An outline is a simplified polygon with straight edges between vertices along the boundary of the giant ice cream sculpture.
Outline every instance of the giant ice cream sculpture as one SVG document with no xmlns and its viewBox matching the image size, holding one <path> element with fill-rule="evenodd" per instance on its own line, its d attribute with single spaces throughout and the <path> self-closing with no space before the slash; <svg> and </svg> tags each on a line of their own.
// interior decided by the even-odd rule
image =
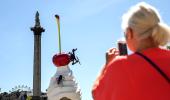
<svg viewBox="0 0 170 100">
<path fill-rule="evenodd" d="M 59 17 L 60 16 L 56 15 L 55 16 L 57 20 L 58 26 L 59 47 L 59 53 L 53 56 L 53 62 L 55 66 L 56 64 L 57 70 L 54 76 L 52 77 L 48 88 L 47 91 L 48 100 L 81 100 L 81 96 L 80 89 L 79 89 L 74 77 L 72 71 L 69 67 L 69 63 L 72 62 L 72 64 L 76 64 L 74 63 L 79 62 L 77 58 L 74 53 L 76 50 L 77 49 L 73 49 L 72 52 L 67 53 L 63 53 L 61 52 L 61 48 L 60 31 Z"/>
</svg>

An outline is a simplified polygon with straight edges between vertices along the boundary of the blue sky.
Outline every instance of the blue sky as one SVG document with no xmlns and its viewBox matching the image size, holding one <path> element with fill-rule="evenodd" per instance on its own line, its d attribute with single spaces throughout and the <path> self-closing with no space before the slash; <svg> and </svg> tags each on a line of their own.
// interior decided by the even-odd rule
<svg viewBox="0 0 170 100">
<path fill-rule="evenodd" d="M 77 55 L 80 59 L 81 65 L 78 64 L 74 66 L 70 65 L 82 91 L 82 100 L 92 100 L 91 93 L 91 88 L 93 83 L 102 67 L 105 62 L 105 53 L 108 49 L 112 47 L 116 47 L 116 41 L 123 36 L 121 28 L 121 16 L 133 5 L 141 1 L 141 0 L 87 0 L 0 0 L 0 23 L 0 69 L 0 88 L 2 88 L 2 92 L 11 90 L 14 86 L 19 85 L 26 85 L 32 88 L 33 64 L 33 34 L 30 30 L 30 27 L 34 26 L 34 17 L 37 10 L 38 10 L 40 14 L 41 26 L 47 30 L 42 34 L 42 91 L 45 91 L 48 87 L 51 78 L 56 71 L 56 67 L 53 65 L 52 60 L 53 55 L 57 53 L 58 51 L 57 25 L 54 16 L 56 14 L 60 15 L 61 19 L 61 27 L 62 49 L 63 52 L 70 52 L 73 48 L 77 48 Z M 163 20 L 170 26 L 170 21 L 169 0 L 144 0 L 148 3 L 154 6 L 159 10 Z"/>
</svg>

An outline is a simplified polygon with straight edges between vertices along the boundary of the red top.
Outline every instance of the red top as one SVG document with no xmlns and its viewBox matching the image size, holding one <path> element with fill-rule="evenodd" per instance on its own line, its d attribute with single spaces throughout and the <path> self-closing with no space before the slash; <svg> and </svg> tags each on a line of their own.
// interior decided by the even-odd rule
<svg viewBox="0 0 170 100">
<path fill-rule="evenodd" d="M 170 100 L 170 85 L 148 62 L 137 54 L 131 54 L 133 55 L 125 56 L 119 56 L 117 57 L 106 66 L 105 66 L 100 75 L 95 82 L 92 93 L 93 95 L 94 100 Z M 149 58 L 160 67 L 163 72 L 169 77 L 170 77 L 170 51 L 158 48 L 152 48 L 144 51 L 142 53 Z"/>
</svg>

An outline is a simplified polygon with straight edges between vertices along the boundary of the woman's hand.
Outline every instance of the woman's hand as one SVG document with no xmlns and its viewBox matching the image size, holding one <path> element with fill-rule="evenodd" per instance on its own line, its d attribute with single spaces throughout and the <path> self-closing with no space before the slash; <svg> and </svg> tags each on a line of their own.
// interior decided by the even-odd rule
<svg viewBox="0 0 170 100">
<path fill-rule="evenodd" d="M 109 49 L 106 53 L 106 64 L 107 64 L 113 59 L 117 56 L 119 55 L 119 51 L 115 48 L 113 48 Z"/>
</svg>

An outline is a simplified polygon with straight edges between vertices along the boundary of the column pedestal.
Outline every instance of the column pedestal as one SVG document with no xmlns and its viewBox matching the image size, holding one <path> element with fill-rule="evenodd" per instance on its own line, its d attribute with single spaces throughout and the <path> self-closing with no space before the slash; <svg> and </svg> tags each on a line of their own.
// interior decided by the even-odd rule
<svg viewBox="0 0 170 100">
<path fill-rule="evenodd" d="M 32 96 L 32 100 L 41 100 L 40 96 Z"/>
</svg>

